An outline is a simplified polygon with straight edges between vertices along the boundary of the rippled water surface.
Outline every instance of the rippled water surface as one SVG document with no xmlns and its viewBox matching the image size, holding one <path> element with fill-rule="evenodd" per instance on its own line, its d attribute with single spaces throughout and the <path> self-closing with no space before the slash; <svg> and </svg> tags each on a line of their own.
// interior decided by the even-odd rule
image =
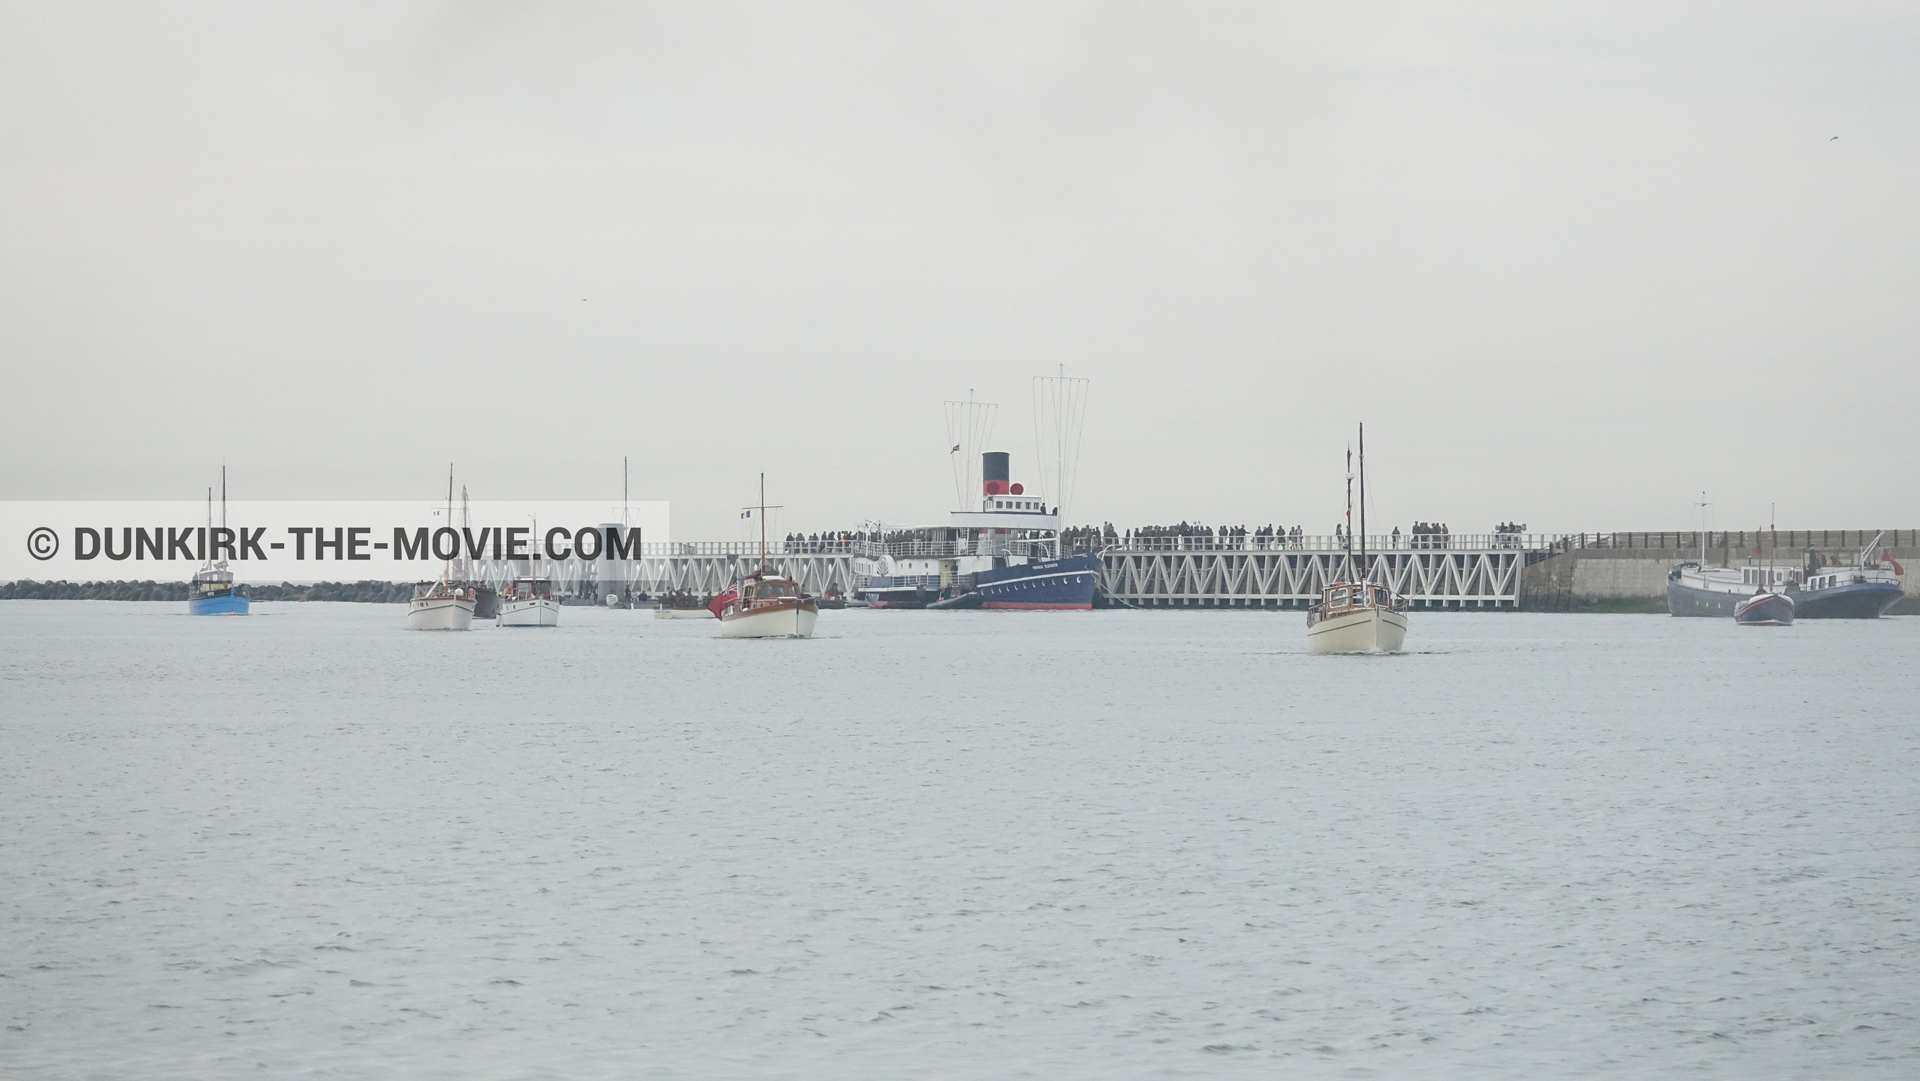
<svg viewBox="0 0 1920 1081">
<path fill-rule="evenodd" d="M 251 618 L 188 618 L 171 604 L 0 601 L 0 1073 L 40 1077 L 1515 1077 L 1627 1075 L 1915 1077 L 1919 1073 L 1920 619 L 1812 623 L 1778 631 L 1652 616 L 1414 615 L 1409 656 L 1312 658 L 1297 613 L 824 613 L 813 642 L 722 642 L 711 624 L 570 607 L 559 629 L 409 635 L 395 605 L 261 604 Z"/>
</svg>

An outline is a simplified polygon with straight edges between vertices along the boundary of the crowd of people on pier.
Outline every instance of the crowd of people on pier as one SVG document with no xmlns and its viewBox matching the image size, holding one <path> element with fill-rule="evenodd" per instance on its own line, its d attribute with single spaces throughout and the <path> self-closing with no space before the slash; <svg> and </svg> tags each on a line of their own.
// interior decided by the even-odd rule
<svg viewBox="0 0 1920 1081">
<path fill-rule="evenodd" d="M 1249 529 L 1245 526 L 1212 527 L 1183 521 L 1173 526 L 1145 526 L 1127 530 L 1118 539 L 1129 549 L 1149 551 L 1275 550 L 1300 547 L 1304 535 L 1300 526 L 1282 527 L 1270 524 Z"/>
<path fill-rule="evenodd" d="M 831 531 L 818 533 L 790 533 L 783 540 L 784 544 L 783 551 L 787 553 L 843 553 L 852 551 L 855 542 L 866 537 L 866 533 L 850 531 Z"/>
<path fill-rule="evenodd" d="M 817 533 L 790 533 L 784 538 L 782 551 L 789 554 L 846 554 L 883 545 L 897 554 L 912 554 L 916 551 L 927 554 L 940 554 L 939 544 L 952 545 L 951 530 L 920 528 L 921 529 L 832 531 Z"/>
<path fill-rule="evenodd" d="M 1061 531 L 1061 555 L 1066 556 L 1094 553 L 1119 544 L 1121 536 L 1111 522 L 1096 526 L 1068 527 Z"/>
<path fill-rule="evenodd" d="M 1118 529 L 1111 523 L 1063 528 L 1060 539 L 1062 555 L 1086 554 L 1117 547 L 1138 551 L 1244 551 L 1298 550 L 1304 547 L 1306 535 L 1300 525 L 1210 526 L 1182 521 L 1173 525 Z M 842 554 L 882 545 L 897 554 L 943 554 L 952 543 L 951 530 L 925 528 L 876 531 L 869 530 L 787 534 L 783 550 L 788 553 Z M 1451 546 L 1451 532 L 1447 523 L 1415 522 L 1404 537 L 1398 525 L 1393 528 L 1387 545 L 1392 548 L 1443 549 Z M 1522 535 L 1527 527 L 1519 523 L 1501 523 L 1494 531 L 1500 535 Z M 1333 531 L 1336 547 L 1347 541 L 1344 525 L 1337 523 Z"/>
</svg>

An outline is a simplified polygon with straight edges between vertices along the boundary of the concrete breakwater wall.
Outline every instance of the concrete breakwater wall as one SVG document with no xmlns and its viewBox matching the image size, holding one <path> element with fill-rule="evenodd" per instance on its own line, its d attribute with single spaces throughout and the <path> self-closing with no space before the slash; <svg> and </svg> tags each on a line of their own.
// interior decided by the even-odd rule
<svg viewBox="0 0 1920 1081">
<path fill-rule="evenodd" d="M 1587 534 L 1551 551 L 1532 553 L 1522 576 L 1520 609 L 1543 611 L 1562 611 L 1615 602 L 1664 602 L 1668 573 L 1677 563 L 1701 560 L 1700 533 Z M 1781 564 L 1799 566 L 1811 548 L 1825 565 L 1849 564 L 1880 530 L 1781 531 L 1774 559 Z M 1765 564 L 1771 542 L 1766 532 L 1707 533 L 1706 563 L 1713 565 Z M 1920 598 L 1920 536 L 1910 530 L 1886 531 L 1877 551 L 1892 556 L 1905 569 L 1899 578 L 1907 598 L 1900 608 L 1912 608 Z M 1757 543 L 1761 554 L 1753 555 Z"/>
</svg>

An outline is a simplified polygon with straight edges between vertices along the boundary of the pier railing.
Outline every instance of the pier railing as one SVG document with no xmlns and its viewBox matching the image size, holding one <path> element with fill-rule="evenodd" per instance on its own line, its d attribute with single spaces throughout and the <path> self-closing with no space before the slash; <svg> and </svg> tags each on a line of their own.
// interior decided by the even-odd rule
<svg viewBox="0 0 1920 1081">
<path fill-rule="evenodd" d="M 1365 547 L 1369 552 L 1472 551 L 1525 551 L 1539 553 L 1589 549 L 1699 550 L 1703 536 L 1700 531 L 1637 531 L 1577 533 L 1383 534 L 1367 536 Z M 1349 538 L 1331 534 L 1288 536 L 1123 536 L 1113 539 L 1069 531 L 1062 541 L 1067 555 L 1102 551 L 1113 554 L 1181 552 L 1341 552 L 1349 548 Z M 1710 531 L 1704 534 L 1709 551 L 1775 546 L 1780 550 L 1856 548 L 1871 542 L 1875 535 L 1884 532 L 1884 547 L 1909 547 L 1920 544 L 1920 530 L 1870 530 Z M 977 554 L 978 548 L 968 543 L 911 538 L 838 538 L 768 542 L 767 556 L 834 555 L 873 559 L 879 556 L 935 558 Z M 641 557 L 757 557 L 761 549 L 757 541 L 645 542 Z"/>
</svg>

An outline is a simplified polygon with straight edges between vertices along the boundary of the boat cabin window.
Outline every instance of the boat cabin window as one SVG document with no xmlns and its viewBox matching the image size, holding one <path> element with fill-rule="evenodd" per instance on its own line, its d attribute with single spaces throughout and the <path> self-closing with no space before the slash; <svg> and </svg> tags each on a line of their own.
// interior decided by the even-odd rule
<svg viewBox="0 0 1920 1081">
<path fill-rule="evenodd" d="M 1344 606 L 1348 603 L 1349 591 L 1345 588 L 1339 588 L 1331 591 L 1329 597 L 1328 603 L 1330 607 L 1339 607 Z"/>
</svg>

